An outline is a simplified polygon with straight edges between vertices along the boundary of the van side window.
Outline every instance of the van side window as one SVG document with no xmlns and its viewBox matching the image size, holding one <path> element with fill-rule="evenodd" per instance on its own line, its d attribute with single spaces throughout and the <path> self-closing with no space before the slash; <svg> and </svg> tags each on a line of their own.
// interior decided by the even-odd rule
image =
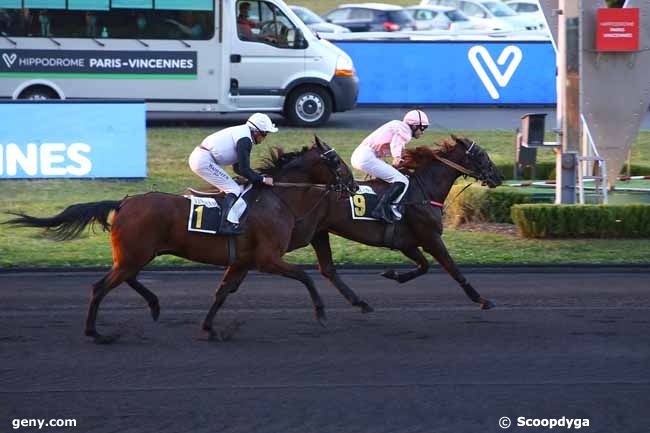
<svg viewBox="0 0 650 433">
<path fill-rule="evenodd" d="M 274 5 L 265 1 L 251 0 L 238 0 L 236 5 L 238 14 L 237 17 L 237 32 L 240 40 L 267 44 L 281 48 L 294 48 L 297 44 L 299 31 L 283 12 Z"/>
</svg>

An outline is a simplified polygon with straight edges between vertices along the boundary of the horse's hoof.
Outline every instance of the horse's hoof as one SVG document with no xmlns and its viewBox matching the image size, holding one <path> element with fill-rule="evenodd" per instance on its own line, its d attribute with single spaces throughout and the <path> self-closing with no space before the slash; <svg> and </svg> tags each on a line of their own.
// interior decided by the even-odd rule
<svg viewBox="0 0 650 433">
<path fill-rule="evenodd" d="M 315 312 L 316 319 L 321 326 L 325 328 L 327 327 L 327 320 L 324 308 L 317 308 Z"/>
<path fill-rule="evenodd" d="M 195 339 L 198 341 L 213 341 L 218 339 L 216 334 L 215 333 L 212 329 L 206 330 L 207 329 L 202 329 L 200 333 Z"/>
<path fill-rule="evenodd" d="M 374 308 L 372 307 L 364 301 L 360 301 L 358 305 L 360 308 L 362 313 L 365 314 L 374 312 Z"/>
<path fill-rule="evenodd" d="M 385 278 L 393 280 L 397 280 L 398 279 L 398 275 L 394 270 L 390 269 L 385 271 L 380 275 L 383 276 Z"/>
<path fill-rule="evenodd" d="M 487 299 L 481 299 L 480 304 L 480 309 L 484 310 L 488 310 L 496 307 L 496 303 L 491 300 Z"/>
<path fill-rule="evenodd" d="M 160 307 L 158 303 L 154 304 L 155 305 L 150 306 L 151 315 L 153 320 L 156 321 L 158 320 L 160 313 Z"/>
<path fill-rule="evenodd" d="M 103 336 L 105 335 L 96 334 L 93 340 L 95 344 L 102 344 L 102 345 L 115 343 L 119 338 L 120 336 L 116 334 L 115 335 L 111 335 Z"/>
</svg>

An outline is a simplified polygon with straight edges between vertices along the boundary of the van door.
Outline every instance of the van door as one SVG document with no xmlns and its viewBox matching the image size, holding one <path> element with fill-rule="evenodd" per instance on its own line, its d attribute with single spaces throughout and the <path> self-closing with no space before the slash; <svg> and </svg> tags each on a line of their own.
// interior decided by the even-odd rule
<svg viewBox="0 0 650 433">
<path fill-rule="evenodd" d="M 235 3 L 236 11 L 236 32 L 232 32 L 231 53 L 231 96 L 238 107 L 256 109 L 281 109 L 284 99 L 283 93 L 286 86 L 293 80 L 305 75 L 305 42 L 300 31 L 276 5 L 270 2 L 261 0 L 239 0 Z"/>
</svg>

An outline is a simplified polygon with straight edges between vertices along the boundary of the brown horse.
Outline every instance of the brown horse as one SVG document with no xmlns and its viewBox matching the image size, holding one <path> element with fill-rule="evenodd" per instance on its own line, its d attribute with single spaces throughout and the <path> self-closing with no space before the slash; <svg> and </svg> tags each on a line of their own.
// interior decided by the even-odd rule
<svg viewBox="0 0 650 433">
<path fill-rule="evenodd" d="M 243 234 L 234 239 L 237 253 L 236 261 L 229 264 L 229 239 L 225 237 L 186 231 L 190 205 L 189 200 L 179 195 L 155 192 L 128 197 L 119 201 L 106 201 L 71 205 L 53 218 L 38 218 L 23 214 L 5 223 L 21 226 L 45 228 L 57 241 L 76 238 L 88 224 L 97 223 L 110 232 L 113 255 L 113 267 L 103 278 L 93 285 L 85 326 L 85 334 L 100 343 L 115 341 L 115 336 L 101 336 L 96 329 L 96 320 L 100 302 L 111 290 L 124 281 L 148 302 L 153 319 L 157 320 L 160 310 L 158 298 L 137 279 L 138 273 L 156 256 L 170 254 L 198 262 L 219 265 L 229 265 L 216 292 L 214 301 L 201 327 L 201 337 L 208 339 L 218 336 L 212 329 L 214 316 L 229 294 L 237 289 L 250 268 L 298 280 L 305 285 L 311 297 L 317 320 L 322 323 L 325 319 L 323 303 L 310 276 L 300 269 L 285 262 L 282 257 L 286 252 L 308 245 L 316 233 L 327 228 L 329 209 L 337 199 L 334 191 L 355 190 L 356 186 L 351 172 L 335 151 L 317 138 L 313 146 L 271 162 L 273 166 L 285 164 L 297 172 L 305 172 L 314 182 L 331 185 L 280 185 L 273 187 L 256 186 L 247 194 L 250 205 L 247 218 L 243 223 Z M 109 224 L 109 215 L 112 211 L 115 215 Z"/>
<path fill-rule="evenodd" d="M 445 201 L 456 179 L 462 175 L 473 177 L 492 188 L 501 184 L 503 177 L 484 150 L 468 139 L 452 136 L 453 141 L 444 143 L 437 149 L 422 147 L 407 150 L 400 168 L 410 176 L 410 186 L 403 200 L 404 218 L 395 225 L 392 237 L 383 222 L 352 220 L 349 200 L 337 201 L 336 206 L 329 208 L 328 229 L 316 232 L 311 244 L 317 254 L 320 272 L 354 305 L 361 306 L 364 312 L 373 310 L 363 301 L 339 278 L 333 263 L 328 232 L 368 245 L 396 249 L 417 263 L 417 269 L 400 274 L 391 269 L 383 273 L 384 277 L 403 283 L 411 280 L 427 272 L 429 264 L 420 247 L 433 256 L 440 264 L 460 285 L 468 297 L 483 309 L 493 308 L 495 303 L 482 297 L 464 277 L 450 255 L 441 237 L 443 229 L 441 204 Z M 386 189 L 387 184 L 379 179 L 368 182 L 360 182 L 360 185 L 371 185 L 379 194 Z M 306 181 L 304 173 L 288 172 L 283 180 L 290 182 Z"/>
</svg>

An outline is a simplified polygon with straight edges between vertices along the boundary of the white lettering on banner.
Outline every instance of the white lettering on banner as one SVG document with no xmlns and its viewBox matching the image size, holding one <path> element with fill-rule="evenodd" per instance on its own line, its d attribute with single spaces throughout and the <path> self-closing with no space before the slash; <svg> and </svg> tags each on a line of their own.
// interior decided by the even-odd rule
<svg viewBox="0 0 650 433">
<path fill-rule="evenodd" d="M 73 59 L 75 58 L 50 58 L 30 57 L 25 58 L 20 58 L 18 62 L 20 66 L 32 66 L 55 67 L 85 67 L 85 59 L 81 58 Z"/>
<path fill-rule="evenodd" d="M 102 68 L 122 68 L 122 60 L 118 58 L 110 59 L 109 58 L 101 59 L 91 58 L 89 64 L 91 68 L 95 67 Z"/>
<path fill-rule="evenodd" d="M 496 63 L 488 51 L 484 46 L 473 46 L 468 53 L 468 58 L 479 78 L 492 98 L 496 100 L 500 98 L 500 94 L 491 79 L 488 75 L 481 61 L 481 58 L 497 84 L 502 88 L 506 87 L 524 57 L 521 50 L 518 46 L 506 46 L 497 59 Z M 510 62 L 506 68 L 505 72 L 501 73 L 499 66 L 504 67 L 510 58 Z"/>
<path fill-rule="evenodd" d="M 92 169 L 92 162 L 85 154 L 91 153 L 91 147 L 84 143 L 75 143 L 68 145 L 64 143 L 43 143 L 39 146 L 34 143 L 27 143 L 25 153 L 16 143 L 10 143 L 5 146 L 0 143 L 0 175 L 16 176 L 18 172 L 18 166 L 27 176 L 63 176 L 67 175 L 82 176 L 89 174 Z M 69 165 L 63 165 L 68 161 Z"/>
<path fill-rule="evenodd" d="M 91 148 L 88 144 L 82 143 L 73 143 L 68 148 L 67 155 L 69 159 L 77 164 L 77 166 L 70 165 L 66 166 L 68 174 L 76 176 L 81 176 L 86 175 L 92 171 L 92 161 L 81 153 L 91 153 Z"/>
</svg>

